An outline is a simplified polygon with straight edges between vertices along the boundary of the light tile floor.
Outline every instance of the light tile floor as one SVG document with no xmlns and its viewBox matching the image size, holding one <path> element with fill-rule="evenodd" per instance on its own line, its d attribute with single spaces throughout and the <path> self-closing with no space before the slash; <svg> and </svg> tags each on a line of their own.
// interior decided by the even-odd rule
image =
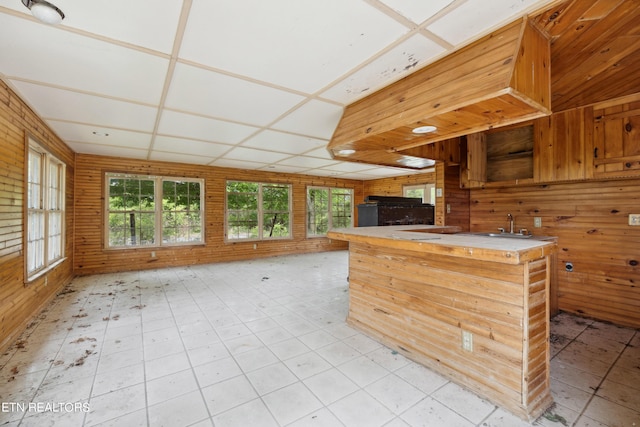
<svg viewBox="0 0 640 427">
<path fill-rule="evenodd" d="M 529 425 L 431 371 L 400 356 L 345 324 L 348 305 L 347 252 L 325 253 L 76 278 L 30 326 L 23 335 L 0 359 L 0 426 L 219 426 L 390 426 L 498 426 L 513 427 Z M 566 314 L 552 318 L 552 392 L 557 405 L 533 424 L 541 426 L 640 426 L 640 332 Z"/>
</svg>

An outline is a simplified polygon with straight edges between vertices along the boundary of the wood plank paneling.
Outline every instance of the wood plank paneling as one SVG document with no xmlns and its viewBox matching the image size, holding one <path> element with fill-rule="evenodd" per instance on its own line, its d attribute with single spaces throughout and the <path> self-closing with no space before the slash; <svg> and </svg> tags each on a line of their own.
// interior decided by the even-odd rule
<svg viewBox="0 0 640 427">
<path fill-rule="evenodd" d="M 31 320 L 68 282 L 72 276 L 72 246 L 74 182 L 74 154 L 4 82 L 0 79 L 0 209 L 1 213 L 0 218 L 0 352 L 10 345 L 24 329 Z M 24 225 L 26 135 L 30 135 L 55 156 L 66 164 L 66 218 L 65 253 L 68 258 L 51 270 L 31 283 L 25 284 Z"/>
<path fill-rule="evenodd" d="M 145 161 L 80 154 L 76 160 L 77 197 L 76 201 L 77 211 L 75 220 L 75 252 L 74 273 L 87 274 L 156 268 L 180 265 L 189 265 L 214 262 L 240 260 L 296 253 L 303 253 L 343 249 L 347 247 L 346 243 L 325 238 L 306 238 L 306 186 L 348 187 L 354 189 L 354 206 L 363 198 L 361 181 L 348 180 L 292 174 L 284 174 L 173 163 Z M 105 172 L 115 172 L 197 178 L 205 178 L 205 245 L 144 248 L 117 250 L 104 249 L 104 207 L 103 200 Z M 224 242 L 224 217 L 227 180 L 242 180 L 291 184 L 293 209 L 292 228 L 293 238 L 267 241 Z M 151 250 L 157 254 L 155 258 L 151 258 Z"/>
<path fill-rule="evenodd" d="M 640 212 L 640 179 L 625 180 L 582 182 L 511 188 L 471 190 L 471 231 L 483 232 L 494 231 L 499 227 L 506 227 L 508 212 L 514 216 L 516 230 L 524 227 L 536 235 L 558 236 L 557 268 L 558 306 L 562 310 L 633 327 L 640 327 L 640 251 L 640 227 L 628 226 L 628 214 Z M 534 217 L 542 218 L 542 228 L 533 228 Z M 565 263 L 573 263 L 573 272 L 565 271 Z"/>
<path fill-rule="evenodd" d="M 512 265 L 468 259 L 463 264 L 451 256 L 399 249 L 350 241 L 350 301 L 348 322 L 373 336 L 411 359 L 430 367 L 525 419 L 535 419 L 553 403 L 549 391 L 548 324 L 547 311 L 548 275 L 546 269 L 548 256 L 524 264 Z M 473 333 L 473 350 L 469 351 L 462 348 L 461 334 L 463 330 Z"/>
</svg>

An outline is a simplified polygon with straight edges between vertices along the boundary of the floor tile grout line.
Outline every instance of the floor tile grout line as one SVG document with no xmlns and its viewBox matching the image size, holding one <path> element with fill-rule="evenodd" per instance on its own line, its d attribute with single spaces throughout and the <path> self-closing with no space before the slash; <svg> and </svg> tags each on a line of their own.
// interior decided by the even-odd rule
<svg viewBox="0 0 640 427">
<path fill-rule="evenodd" d="M 187 348 L 184 342 L 184 338 L 180 331 L 176 320 L 175 313 L 169 298 L 167 296 L 166 287 L 162 285 L 161 289 L 166 301 L 174 323 L 178 332 L 179 338 L 188 361 L 190 367 L 190 371 L 195 381 L 201 398 L 208 416 L 207 419 L 212 420 L 212 416 L 203 393 L 194 367 Z M 151 427 L 151 417 L 149 411 L 150 407 L 147 400 L 147 419 L 148 427 Z M 175 274 L 177 281 L 182 284 L 182 280 Z M 147 383 L 145 379 L 145 396 L 147 393 Z M 211 326 L 214 332 L 217 336 L 215 329 L 212 324 Z M 143 352 L 144 350 L 144 334 L 143 336 Z M 204 421 L 199 419 L 196 423 Z M 145 376 L 146 374 L 146 363 L 145 365 Z M 193 300 L 193 296 L 189 293 L 189 294 Z M 201 310 L 199 306 L 197 307 Z"/>
<path fill-rule="evenodd" d="M 572 426 L 575 426 L 579 420 L 583 417 L 586 410 L 589 406 L 593 400 L 601 386 L 606 380 L 611 371 L 620 358 L 624 352 L 630 345 L 635 335 L 634 333 L 628 340 L 624 348 L 620 351 L 615 359 L 611 364 L 606 372 L 598 384 L 593 390 L 593 392 L 572 424 Z M 579 334 L 573 339 L 576 340 L 590 327 L 587 327 Z M 592 322 L 589 326 L 590 326 L 594 323 Z"/>
<path fill-rule="evenodd" d="M 107 326 L 104 328 L 104 332 L 101 340 L 101 344 L 100 349 L 102 349 L 106 340 L 105 338 L 109 327 L 109 322 L 111 322 L 112 312 L 115 302 L 117 298 L 117 292 L 114 292 L 109 305 L 109 311 L 108 315 L 109 319 L 107 322 Z M 93 392 L 95 385 L 98 370 L 100 366 L 100 361 L 103 355 L 101 351 L 98 351 L 98 361 L 97 361 L 89 394 L 87 401 L 90 407 L 93 396 Z M 85 413 L 82 422 L 82 426 L 85 426 L 89 415 L 90 411 Z"/>
</svg>

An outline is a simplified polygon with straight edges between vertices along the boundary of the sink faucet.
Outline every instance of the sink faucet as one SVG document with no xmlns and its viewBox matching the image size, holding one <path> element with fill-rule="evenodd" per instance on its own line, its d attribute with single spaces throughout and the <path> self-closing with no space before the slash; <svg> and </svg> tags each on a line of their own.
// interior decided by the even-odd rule
<svg viewBox="0 0 640 427">
<path fill-rule="evenodd" d="M 507 216 L 509 223 L 509 233 L 512 234 L 514 233 L 514 221 L 513 217 L 511 213 L 508 213 Z"/>
</svg>

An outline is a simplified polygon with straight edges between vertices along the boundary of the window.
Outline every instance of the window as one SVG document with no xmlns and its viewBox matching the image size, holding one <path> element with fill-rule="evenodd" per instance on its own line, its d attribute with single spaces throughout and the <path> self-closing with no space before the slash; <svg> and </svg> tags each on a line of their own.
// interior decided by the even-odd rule
<svg viewBox="0 0 640 427">
<path fill-rule="evenodd" d="M 107 173 L 106 178 L 108 207 L 107 208 L 107 247 L 112 248 L 153 247 L 157 246 L 204 243 L 203 238 L 203 180 L 195 179 L 114 174 Z"/>
<path fill-rule="evenodd" d="M 65 190 L 65 165 L 33 141 L 29 140 L 29 145 L 27 175 L 27 184 L 26 265 L 27 279 L 33 279 L 51 268 L 64 258 Z"/>
<path fill-rule="evenodd" d="M 291 238 L 291 186 L 286 184 L 279 184 L 236 181 L 228 181 L 226 185 L 227 202 L 226 209 L 226 234 L 227 240 L 261 240 L 285 238 Z"/>
<path fill-rule="evenodd" d="M 431 183 L 426 183 L 428 184 L 410 185 L 403 186 L 403 197 L 410 197 L 421 198 L 423 203 L 427 203 L 435 205 L 436 195 L 435 184 Z"/>
<path fill-rule="evenodd" d="M 332 228 L 340 228 L 352 226 L 353 209 L 352 203 L 353 195 L 353 189 L 320 187 L 309 187 L 307 190 L 307 235 L 312 237 L 315 236 L 324 236 Z"/>
</svg>

